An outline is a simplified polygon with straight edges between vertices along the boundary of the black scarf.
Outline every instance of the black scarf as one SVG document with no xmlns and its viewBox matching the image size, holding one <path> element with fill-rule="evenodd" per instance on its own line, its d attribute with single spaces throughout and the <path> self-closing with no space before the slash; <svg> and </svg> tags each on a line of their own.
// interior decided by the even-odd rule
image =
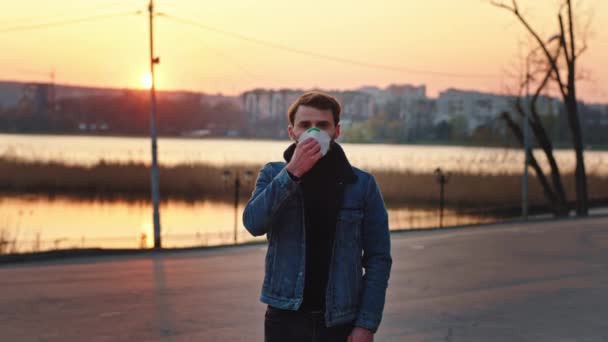
<svg viewBox="0 0 608 342">
<path fill-rule="evenodd" d="M 304 201 L 304 210 L 306 226 L 306 269 L 304 299 L 300 309 L 305 311 L 316 310 L 321 310 L 325 308 L 325 294 L 328 278 L 329 265 L 331 261 L 338 211 L 342 204 L 345 183 L 353 182 L 356 177 L 341 147 L 336 143 L 332 141 L 330 148 L 325 156 L 318 161 L 301 179 L 301 185 Z M 285 160 L 289 163 L 297 145 L 292 144 L 284 153 Z"/>
</svg>

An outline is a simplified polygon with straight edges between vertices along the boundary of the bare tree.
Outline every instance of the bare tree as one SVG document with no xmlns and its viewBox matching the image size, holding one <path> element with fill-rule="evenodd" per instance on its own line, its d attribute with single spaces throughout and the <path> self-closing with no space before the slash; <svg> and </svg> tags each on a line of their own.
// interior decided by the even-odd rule
<svg viewBox="0 0 608 342">
<path fill-rule="evenodd" d="M 531 151 L 527 151 L 526 157 L 535 173 L 543 189 L 545 196 L 550 204 L 555 216 L 567 216 L 569 210 L 559 168 L 553 153 L 553 146 L 543 125 L 537 105 L 541 92 L 546 89 L 552 71 L 542 59 L 536 58 L 532 68 L 530 66 L 530 57 L 534 57 L 539 49 L 534 49 L 527 55 L 525 70 L 522 74 L 518 89 L 515 95 L 514 108 L 521 120 L 528 120 L 529 124 L 536 139 L 536 143 L 543 151 L 549 164 L 551 176 L 549 182 L 542 169 Z M 510 113 L 504 112 L 502 117 L 519 143 L 524 147 L 524 140 L 521 128 L 516 120 L 512 118 Z M 557 44 L 553 55 L 555 59 L 561 51 L 561 44 Z M 534 87 L 533 95 L 529 97 L 528 91 L 530 87 Z M 540 79 L 537 83 L 532 81 Z M 551 40 L 556 41 L 555 37 Z"/>
<path fill-rule="evenodd" d="M 559 30 L 554 39 L 544 40 L 532 26 L 528 19 L 520 11 L 517 0 L 511 0 L 509 5 L 503 1 L 491 0 L 493 5 L 513 13 L 538 45 L 547 67 L 546 74 L 536 91 L 531 103 L 529 120 L 537 141 L 547 155 L 552 171 L 552 182 L 555 187 L 553 191 L 558 199 L 563 196 L 565 202 L 565 195 L 559 174 L 559 170 L 553 157 L 551 143 L 542 127 L 536 108 L 536 102 L 541 91 L 548 85 L 549 81 L 554 82 L 563 100 L 566 110 L 571 137 L 576 157 L 575 181 L 576 187 L 576 212 L 578 216 L 586 216 L 588 212 L 588 203 L 587 184 L 584 157 L 584 151 L 576 91 L 576 62 L 579 56 L 586 50 L 587 46 L 583 39 L 581 47 L 577 47 L 577 38 L 575 34 L 572 0 L 563 0 L 557 14 Z M 558 42 L 557 52 L 552 54 L 550 50 L 553 40 Z M 565 26 L 564 17 L 568 18 Z M 528 76 L 526 82 L 531 82 Z"/>
</svg>

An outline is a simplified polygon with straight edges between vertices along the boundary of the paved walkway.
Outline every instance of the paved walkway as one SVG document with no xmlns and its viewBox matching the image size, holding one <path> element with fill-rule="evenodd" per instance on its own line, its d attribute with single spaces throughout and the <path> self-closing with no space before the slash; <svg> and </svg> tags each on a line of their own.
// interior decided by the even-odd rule
<svg viewBox="0 0 608 342">
<path fill-rule="evenodd" d="M 375 341 L 608 341 L 608 218 L 593 218 L 582 220 L 488 226 L 458 230 L 393 234 L 393 267 L 384 319 Z M 85 258 L 0 267 L 0 341 L 261 341 L 264 306 L 258 302 L 263 270 L 264 245 L 134 256 Z"/>
</svg>

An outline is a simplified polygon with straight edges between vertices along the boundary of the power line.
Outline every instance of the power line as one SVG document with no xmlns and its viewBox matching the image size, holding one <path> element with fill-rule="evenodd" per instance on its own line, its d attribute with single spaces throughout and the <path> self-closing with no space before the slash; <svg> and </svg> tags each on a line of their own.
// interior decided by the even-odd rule
<svg viewBox="0 0 608 342">
<path fill-rule="evenodd" d="M 219 47 L 212 47 L 199 36 L 189 35 L 191 38 L 196 40 L 199 42 L 208 50 L 220 57 L 222 61 L 227 65 L 232 64 L 243 72 L 246 76 L 255 81 L 266 80 L 266 77 L 261 77 L 251 71 L 249 67 L 244 64 L 239 62 L 232 56 L 220 50 Z"/>
<path fill-rule="evenodd" d="M 459 78 L 496 78 L 501 76 L 496 74 L 464 74 L 440 71 L 404 68 L 374 63 L 370 63 L 346 58 L 328 55 L 287 46 L 282 44 L 251 37 L 240 33 L 228 31 L 186 19 L 163 13 L 162 17 L 178 22 L 235 38 L 241 40 L 246 41 L 273 48 L 311 57 L 328 60 L 335 62 L 369 68 L 386 70 L 405 73 L 429 74 Z"/>
<path fill-rule="evenodd" d="M 128 12 L 116 13 L 84 17 L 80 18 L 66 20 L 60 21 L 50 22 L 39 24 L 25 25 L 6 28 L 0 29 L 0 34 L 4 33 L 22 31 L 32 30 L 50 27 L 62 26 L 79 23 L 92 21 L 106 19 L 110 18 L 123 16 L 140 14 L 142 11 L 130 11 Z"/>
<path fill-rule="evenodd" d="M 206 49 L 212 52 L 221 57 L 222 61 L 227 64 L 231 64 L 235 66 L 243 72 L 248 77 L 253 80 L 258 81 L 263 78 L 257 76 L 253 73 L 246 67 L 242 65 L 229 55 L 220 51 L 217 49 L 212 47 L 201 39 L 197 38 L 200 43 L 204 45 Z"/>
</svg>

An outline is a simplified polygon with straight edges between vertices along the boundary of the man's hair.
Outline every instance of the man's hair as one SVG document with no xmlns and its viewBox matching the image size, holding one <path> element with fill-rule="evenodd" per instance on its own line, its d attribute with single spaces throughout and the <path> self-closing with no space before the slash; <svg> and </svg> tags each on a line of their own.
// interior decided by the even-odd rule
<svg viewBox="0 0 608 342">
<path fill-rule="evenodd" d="M 341 111 L 340 103 L 333 97 L 327 94 L 317 91 L 310 91 L 301 95 L 288 109 L 288 118 L 291 125 L 293 125 L 295 121 L 295 115 L 300 105 L 312 107 L 321 110 L 331 110 L 335 126 L 339 123 Z"/>
</svg>

